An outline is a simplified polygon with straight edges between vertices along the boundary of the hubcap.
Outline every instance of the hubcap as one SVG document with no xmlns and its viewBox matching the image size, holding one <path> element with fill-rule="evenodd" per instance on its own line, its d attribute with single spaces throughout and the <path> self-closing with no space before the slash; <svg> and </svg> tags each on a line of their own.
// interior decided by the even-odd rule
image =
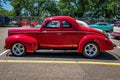
<svg viewBox="0 0 120 80">
<path fill-rule="evenodd" d="M 91 57 L 96 55 L 98 50 L 95 44 L 89 44 L 85 46 L 85 53 L 86 55 Z"/>
<path fill-rule="evenodd" d="M 12 50 L 13 54 L 19 56 L 23 54 L 24 54 L 25 49 L 23 45 L 21 43 L 17 43 L 13 45 Z"/>
</svg>

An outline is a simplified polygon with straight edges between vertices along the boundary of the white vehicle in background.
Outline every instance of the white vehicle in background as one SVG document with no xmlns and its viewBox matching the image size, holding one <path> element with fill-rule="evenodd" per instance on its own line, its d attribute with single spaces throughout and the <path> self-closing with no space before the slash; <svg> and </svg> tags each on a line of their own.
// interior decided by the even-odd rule
<svg viewBox="0 0 120 80">
<path fill-rule="evenodd" d="M 81 25 L 87 27 L 89 27 L 87 23 L 83 21 L 77 20 L 76 21 Z"/>
</svg>

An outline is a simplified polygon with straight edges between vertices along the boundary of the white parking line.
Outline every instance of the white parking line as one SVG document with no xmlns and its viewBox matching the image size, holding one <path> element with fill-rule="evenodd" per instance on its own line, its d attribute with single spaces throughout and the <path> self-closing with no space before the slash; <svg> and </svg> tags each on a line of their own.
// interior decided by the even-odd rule
<svg viewBox="0 0 120 80">
<path fill-rule="evenodd" d="M 0 57 L 1 56 L 6 53 L 9 53 L 10 52 L 9 48 L 8 50 L 3 51 L 5 52 L 0 53 Z"/>
<path fill-rule="evenodd" d="M 116 48 L 120 48 L 120 46 L 116 46 Z"/>
</svg>

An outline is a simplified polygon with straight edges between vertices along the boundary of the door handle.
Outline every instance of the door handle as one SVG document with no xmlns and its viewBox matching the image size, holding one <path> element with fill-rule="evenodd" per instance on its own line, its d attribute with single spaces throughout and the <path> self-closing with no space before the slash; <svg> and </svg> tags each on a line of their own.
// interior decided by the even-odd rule
<svg viewBox="0 0 120 80">
<path fill-rule="evenodd" d="M 43 33 L 47 33 L 47 31 L 43 31 Z"/>
<path fill-rule="evenodd" d="M 57 33 L 57 35 L 61 35 L 61 33 Z"/>
</svg>

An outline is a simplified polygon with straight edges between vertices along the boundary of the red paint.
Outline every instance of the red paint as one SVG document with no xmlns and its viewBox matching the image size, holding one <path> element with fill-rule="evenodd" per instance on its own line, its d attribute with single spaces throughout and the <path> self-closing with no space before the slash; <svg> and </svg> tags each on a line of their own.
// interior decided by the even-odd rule
<svg viewBox="0 0 120 80">
<path fill-rule="evenodd" d="M 5 44 L 6 42 L 6 49 L 9 49 L 14 43 L 19 42 L 25 45 L 27 52 L 33 52 L 37 49 L 78 49 L 78 52 L 82 52 L 83 47 L 86 43 L 93 42 L 97 44 L 99 47 L 101 52 L 102 51 L 109 50 L 113 49 L 113 45 L 111 41 L 101 32 L 97 30 L 90 28 L 81 26 L 77 23 L 75 19 L 68 16 L 53 16 L 55 17 L 51 17 L 44 20 L 42 26 L 41 24 L 41 28 L 30 28 L 24 29 L 26 28 L 13 29 L 9 30 L 8 33 L 9 36 L 7 38 Z M 51 24 L 53 26 L 57 23 L 58 25 L 56 26 L 60 26 L 59 28 L 47 28 L 44 26 L 48 25 L 48 27 L 49 27 L 48 23 L 51 22 Z M 71 28 L 63 28 L 63 23 L 64 21 L 68 22 Z M 50 21 L 54 21 L 52 22 Z"/>
</svg>

